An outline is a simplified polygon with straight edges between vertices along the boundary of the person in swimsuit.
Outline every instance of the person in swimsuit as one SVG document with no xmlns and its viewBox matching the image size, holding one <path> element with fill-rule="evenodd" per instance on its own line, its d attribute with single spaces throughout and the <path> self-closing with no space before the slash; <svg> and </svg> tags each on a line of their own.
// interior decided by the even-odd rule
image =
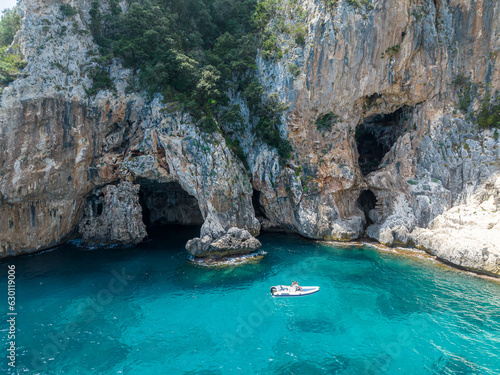
<svg viewBox="0 0 500 375">
<path fill-rule="evenodd" d="M 302 291 L 302 289 L 299 285 L 297 281 L 293 281 L 291 285 L 293 289 L 294 288 L 296 289 L 294 290 Z"/>
</svg>

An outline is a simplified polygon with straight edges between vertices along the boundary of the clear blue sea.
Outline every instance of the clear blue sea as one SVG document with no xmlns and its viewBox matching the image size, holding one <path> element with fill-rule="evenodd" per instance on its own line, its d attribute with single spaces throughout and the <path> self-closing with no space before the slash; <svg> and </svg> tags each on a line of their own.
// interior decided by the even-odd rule
<svg viewBox="0 0 500 375">
<path fill-rule="evenodd" d="M 1 261 L 2 273 L 0 284 L 4 321 L 1 325 L 2 352 L 0 373 L 83 374 L 433 374 L 500 374 L 500 284 L 444 267 L 435 261 L 382 252 L 371 248 L 339 247 L 312 242 L 290 235 L 263 234 L 260 238 L 266 255 L 258 262 L 234 267 L 207 268 L 191 263 L 184 248 L 186 240 L 196 235 L 198 229 L 186 227 L 159 231 L 152 240 L 135 247 L 122 248 L 86 249 L 71 243 L 50 251 Z M 17 298 L 17 367 L 11 371 L 7 365 L 7 264 L 16 264 Z M 271 285 L 291 283 L 293 278 L 303 285 L 319 285 L 320 292 L 311 296 L 295 298 L 271 298 L 269 291 Z"/>
</svg>

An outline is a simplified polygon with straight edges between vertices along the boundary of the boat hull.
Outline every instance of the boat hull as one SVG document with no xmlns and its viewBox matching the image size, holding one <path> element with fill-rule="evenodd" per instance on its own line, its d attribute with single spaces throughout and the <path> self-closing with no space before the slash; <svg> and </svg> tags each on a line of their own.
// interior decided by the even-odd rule
<svg viewBox="0 0 500 375">
<path fill-rule="evenodd" d="M 320 288 L 316 286 L 312 286 L 302 287 L 302 291 L 296 289 L 290 286 L 279 285 L 271 287 L 271 293 L 273 297 L 298 297 L 305 296 L 317 293 Z"/>
</svg>

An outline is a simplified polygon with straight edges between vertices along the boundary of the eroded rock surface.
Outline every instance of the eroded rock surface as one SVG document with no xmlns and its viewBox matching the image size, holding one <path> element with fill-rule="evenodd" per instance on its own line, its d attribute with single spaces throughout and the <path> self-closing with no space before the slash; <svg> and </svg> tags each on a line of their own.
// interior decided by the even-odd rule
<svg viewBox="0 0 500 375">
<path fill-rule="evenodd" d="M 453 207 L 433 219 L 427 228 L 417 228 L 411 233 L 410 238 L 418 247 L 428 250 L 440 258 L 452 263 L 471 270 L 480 270 L 485 273 L 496 275 L 500 274 L 500 177 L 489 181 L 478 189 L 461 204 Z"/>
<path fill-rule="evenodd" d="M 247 231 L 236 227 L 232 227 L 227 232 L 227 233 L 213 241 L 210 237 L 206 236 L 202 238 L 196 238 L 191 240 L 186 244 L 186 248 L 193 256 L 200 257 L 218 257 L 228 255 L 244 254 L 253 252 L 261 247 L 261 243 Z"/>
<path fill-rule="evenodd" d="M 107 185 L 101 189 L 98 189 L 88 202 L 84 210 L 84 218 L 80 223 L 79 231 L 84 242 L 103 245 L 114 244 L 135 244 L 140 242 L 147 236 L 146 229 L 143 221 L 142 208 L 139 202 L 139 192 L 140 186 L 127 181 L 123 181 L 116 185 Z"/>
<path fill-rule="evenodd" d="M 260 199 L 267 218 L 281 226 L 311 238 L 347 240 L 366 235 L 388 245 L 413 245 L 414 231 L 424 228 L 429 238 L 436 237 L 425 249 L 458 265 L 483 255 L 483 247 L 494 253 L 495 245 L 490 241 L 485 246 L 480 238 L 469 251 L 446 257 L 440 249 L 439 230 L 431 225 L 432 220 L 453 207 L 464 204 L 464 197 L 485 186 L 487 180 L 500 174 L 500 143 L 493 130 L 482 130 L 457 108 L 464 90 L 455 83 L 458 76 L 467 77 L 472 81 L 500 89 L 499 48 L 500 7 L 497 1 L 457 1 L 446 2 L 418 1 L 377 1 L 373 10 L 354 10 L 345 2 L 338 2 L 334 12 L 329 12 L 317 1 L 302 1 L 308 13 L 308 33 L 304 47 L 294 45 L 289 36 L 283 34 L 277 39 L 285 55 L 278 62 L 258 60 L 261 79 L 268 93 L 277 92 L 291 106 L 282 133 L 288 135 L 295 151 L 293 159 L 285 167 L 271 162 L 267 152 L 241 140 L 247 147 L 254 188 L 260 191 Z M 328 113 L 339 116 L 329 130 L 321 129 L 314 123 Z M 375 195 L 374 207 L 363 207 L 358 197 L 367 190 Z M 469 105 L 469 111 L 480 107 L 479 94 Z M 488 238 L 496 238 L 498 231 L 496 224 L 488 230 Z M 292 74 L 291 65 L 300 68 L 300 75 Z M 484 265 L 476 261 L 470 268 L 483 269 Z M 498 222 L 497 216 L 489 215 L 494 223 Z M 469 238 L 475 238 L 472 230 Z"/>
</svg>

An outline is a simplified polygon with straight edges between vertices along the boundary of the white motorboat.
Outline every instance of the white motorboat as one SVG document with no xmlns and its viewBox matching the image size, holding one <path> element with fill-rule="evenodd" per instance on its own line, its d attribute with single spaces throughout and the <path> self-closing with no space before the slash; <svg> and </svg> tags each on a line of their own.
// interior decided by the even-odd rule
<svg viewBox="0 0 500 375">
<path fill-rule="evenodd" d="M 300 287 L 294 286 L 280 285 L 270 287 L 272 296 L 277 297 L 290 297 L 303 296 L 313 294 L 319 291 L 320 287 L 316 286 L 306 286 Z"/>
</svg>

